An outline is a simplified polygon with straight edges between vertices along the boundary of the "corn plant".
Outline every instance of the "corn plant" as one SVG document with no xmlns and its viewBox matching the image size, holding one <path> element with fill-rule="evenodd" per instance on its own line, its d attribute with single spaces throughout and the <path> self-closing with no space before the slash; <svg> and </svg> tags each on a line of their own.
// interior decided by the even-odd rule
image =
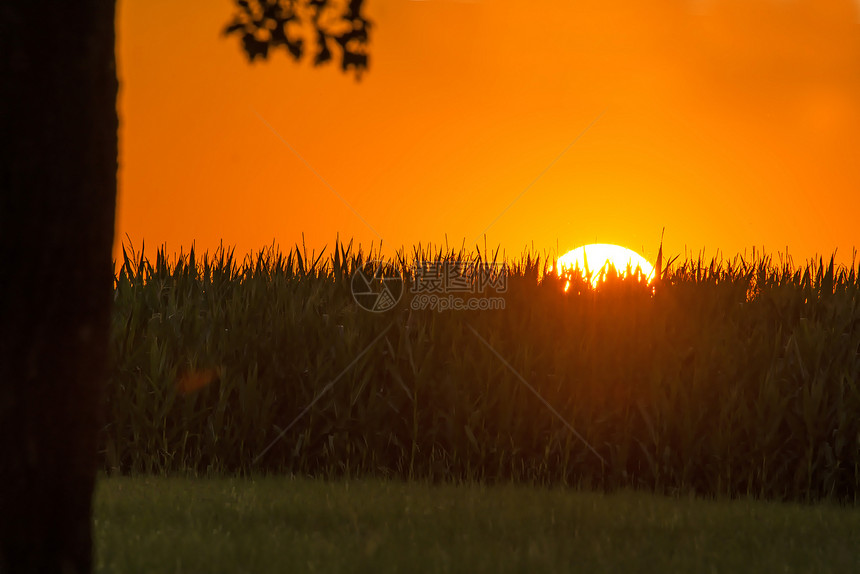
<svg viewBox="0 0 860 574">
<path fill-rule="evenodd" d="M 478 480 L 643 488 L 659 491 L 801 500 L 828 498 L 854 501 L 860 485 L 860 284 L 857 269 L 819 260 L 799 267 L 756 254 L 751 260 L 690 259 L 662 266 L 655 284 L 609 273 L 596 288 L 573 272 L 562 278 L 552 272 L 554 260 L 527 254 L 519 261 L 503 261 L 495 254 L 416 248 L 384 262 L 408 286 L 421 263 L 466 265 L 503 264 L 507 278 L 503 309 L 447 312 L 410 308 L 408 291 L 396 307 L 380 314 L 363 310 L 352 295 L 351 282 L 356 271 L 377 265 L 378 255 L 337 242 L 331 254 L 310 254 L 297 247 L 284 254 L 273 246 L 239 262 L 226 247 L 200 257 L 194 250 L 171 258 L 158 249 L 153 264 L 142 252 L 126 251 L 117 275 L 106 421 L 101 437 L 105 470 L 122 473 L 293 473 L 317 476 L 380 476 L 439 481 Z"/>
</svg>

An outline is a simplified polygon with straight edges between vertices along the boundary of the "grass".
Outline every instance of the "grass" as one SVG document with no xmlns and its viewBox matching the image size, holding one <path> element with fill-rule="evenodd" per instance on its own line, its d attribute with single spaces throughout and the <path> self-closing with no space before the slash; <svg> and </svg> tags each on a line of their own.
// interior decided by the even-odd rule
<svg viewBox="0 0 860 574">
<path fill-rule="evenodd" d="M 809 501 L 828 499 L 855 503 L 860 481 L 860 273 L 819 260 L 799 267 L 767 258 L 683 261 L 663 270 L 657 287 L 611 276 L 596 290 L 578 277 L 564 293 L 565 279 L 545 273 L 548 262 L 529 256 L 507 263 L 506 285 L 503 310 L 441 312 L 411 309 L 409 288 L 398 306 L 382 314 L 360 309 L 350 290 L 355 271 L 366 270 L 375 256 L 339 243 L 329 255 L 270 249 L 238 262 L 228 250 L 169 258 L 160 250 L 153 263 L 142 254 L 127 254 L 117 278 L 111 349 L 113 361 L 102 440 L 104 468 L 110 474 L 165 473 L 274 473 L 331 478 L 369 477 L 495 483 L 512 482 L 645 489 L 661 493 Z M 443 265 L 483 265 L 498 255 L 416 251 L 398 255 L 389 265 L 411 287 L 420 263 L 424 271 Z"/>
<path fill-rule="evenodd" d="M 269 477 L 252 479 L 125 477 L 99 480 L 95 500 L 96 572 L 205 572 L 210 573 L 327 572 L 671 572 L 805 572 L 851 572 L 860 569 L 860 511 L 831 504 L 806 505 L 745 500 L 723 501 L 667 497 L 631 491 L 603 494 L 560 488 L 551 489 L 512 485 L 434 485 L 377 480 L 329 481 Z"/>
</svg>

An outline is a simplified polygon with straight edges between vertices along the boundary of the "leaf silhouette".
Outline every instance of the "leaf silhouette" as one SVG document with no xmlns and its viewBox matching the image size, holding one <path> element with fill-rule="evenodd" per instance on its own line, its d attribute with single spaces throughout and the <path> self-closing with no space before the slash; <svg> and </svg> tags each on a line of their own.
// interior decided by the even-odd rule
<svg viewBox="0 0 860 574">
<path fill-rule="evenodd" d="M 306 44 L 313 45 L 313 65 L 318 66 L 333 60 L 339 55 L 340 67 L 343 72 L 353 71 L 357 80 L 369 66 L 369 57 L 367 51 L 371 22 L 362 15 L 363 0 L 350 0 L 339 14 L 334 14 L 329 0 L 236 0 L 237 12 L 222 32 L 224 36 L 240 35 L 242 48 L 251 63 L 258 57 L 266 61 L 270 53 L 270 49 L 284 46 L 288 54 L 297 61 L 304 57 Z M 309 24 L 313 31 L 307 39 L 300 35 L 305 23 Z"/>
</svg>

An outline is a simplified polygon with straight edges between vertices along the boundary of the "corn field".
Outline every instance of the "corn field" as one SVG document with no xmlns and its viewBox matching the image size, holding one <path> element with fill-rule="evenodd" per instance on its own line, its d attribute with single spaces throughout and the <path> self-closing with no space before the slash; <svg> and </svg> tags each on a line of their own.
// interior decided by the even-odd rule
<svg viewBox="0 0 860 574">
<path fill-rule="evenodd" d="M 610 274 L 596 289 L 575 273 L 562 278 L 551 272 L 553 262 L 529 255 L 505 265 L 504 309 L 449 311 L 411 308 L 407 291 L 393 309 L 374 314 L 358 306 L 351 283 L 357 270 L 373 270 L 375 255 L 338 243 L 329 255 L 309 256 L 297 247 L 286 254 L 272 247 L 238 262 L 227 248 L 199 257 L 194 251 L 171 259 L 160 249 L 153 264 L 141 253 L 126 253 L 117 274 L 111 345 L 112 361 L 101 442 L 103 466 L 108 473 L 176 473 L 209 474 L 290 473 L 317 477 L 371 476 L 434 481 L 520 482 L 608 489 L 631 487 L 659 492 L 808 501 L 826 498 L 855 503 L 860 483 L 860 283 L 857 270 L 821 260 L 798 267 L 763 256 L 727 261 L 692 259 L 667 266 L 654 284 Z M 495 255 L 416 250 L 384 262 L 407 286 L 422 263 L 474 265 L 494 263 Z"/>
</svg>

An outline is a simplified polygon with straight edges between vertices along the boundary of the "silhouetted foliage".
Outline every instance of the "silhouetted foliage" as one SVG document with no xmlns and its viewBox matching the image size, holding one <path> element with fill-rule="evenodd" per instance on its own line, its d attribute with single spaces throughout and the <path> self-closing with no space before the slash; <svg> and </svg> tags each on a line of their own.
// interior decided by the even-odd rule
<svg viewBox="0 0 860 574">
<path fill-rule="evenodd" d="M 335 46 L 339 47 L 342 71 L 346 72 L 352 69 L 358 79 L 368 67 L 368 56 L 366 52 L 371 24 L 361 13 L 363 0 L 347 0 L 346 5 L 328 0 L 236 0 L 238 12 L 232 21 L 224 29 L 224 35 L 237 34 L 241 36 L 242 48 L 252 63 L 259 56 L 263 59 L 267 58 L 271 49 L 283 46 L 297 62 L 306 52 L 305 32 L 308 26 L 312 27 L 315 47 L 314 65 L 318 66 L 332 60 Z"/>
</svg>

